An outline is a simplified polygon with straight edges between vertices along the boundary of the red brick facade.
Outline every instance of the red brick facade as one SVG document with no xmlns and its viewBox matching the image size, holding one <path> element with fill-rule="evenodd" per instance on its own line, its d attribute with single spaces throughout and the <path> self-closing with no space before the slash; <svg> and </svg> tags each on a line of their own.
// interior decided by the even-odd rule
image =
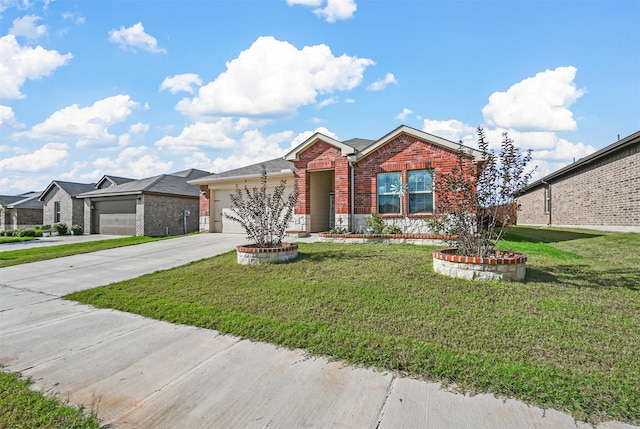
<svg viewBox="0 0 640 429">
<path fill-rule="evenodd" d="M 457 163 L 457 152 L 431 144 L 409 135 L 401 135 L 355 164 L 355 193 L 354 210 L 355 214 L 369 214 L 377 211 L 377 174 L 383 172 L 401 172 L 401 181 L 408 183 L 408 170 L 434 170 L 434 180 L 441 174 L 451 172 Z M 405 195 L 402 202 L 402 213 L 408 213 L 408 195 Z M 424 217 L 430 215 L 408 215 L 412 217 Z M 400 215 L 385 215 L 385 217 L 400 217 Z M 434 195 L 434 200 L 438 198 Z"/>
<path fill-rule="evenodd" d="M 456 150 L 442 147 L 407 134 L 401 134 L 366 156 L 354 163 L 354 214 L 367 215 L 377 211 L 377 174 L 383 172 L 401 172 L 402 181 L 408 182 L 408 172 L 412 170 L 433 170 L 435 179 L 440 174 L 452 171 L 458 161 Z M 333 169 L 335 173 L 335 215 L 349 215 L 351 206 L 349 161 L 347 156 L 342 155 L 341 149 L 319 140 L 299 154 L 294 166 L 295 185 L 299 192 L 299 197 L 295 210 L 296 215 L 311 215 L 311 191 L 309 173 L 313 171 Z M 402 202 L 403 208 L 402 213 L 408 213 L 408 195 L 405 195 Z M 410 217 L 427 217 L 432 215 L 426 214 L 418 214 Z M 385 215 L 385 217 L 401 217 L 397 215 Z"/>
</svg>

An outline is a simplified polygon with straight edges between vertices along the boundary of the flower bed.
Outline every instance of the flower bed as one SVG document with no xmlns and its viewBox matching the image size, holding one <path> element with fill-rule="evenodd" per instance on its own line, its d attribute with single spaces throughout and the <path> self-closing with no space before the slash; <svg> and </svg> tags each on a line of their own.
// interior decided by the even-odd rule
<svg viewBox="0 0 640 429">
<path fill-rule="evenodd" d="M 255 265 L 263 263 L 282 263 L 291 261 L 296 259 L 298 255 L 298 248 L 297 244 L 291 243 L 282 243 L 279 247 L 269 248 L 259 248 L 252 245 L 242 245 L 236 247 L 237 255 L 237 263 L 245 265 Z"/>
<path fill-rule="evenodd" d="M 457 254 L 458 250 L 454 248 L 433 251 L 433 263 L 434 271 L 441 274 L 456 278 L 461 278 L 469 280 L 492 280 L 515 281 L 524 281 L 526 273 L 526 266 L 527 256 L 523 254 L 515 252 L 502 252 L 498 251 L 496 257 L 476 257 L 462 256 Z"/>
<path fill-rule="evenodd" d="M 320 242 L 347 243 L 361 244 L 366 243 L 401 243 L 419 245 L 438 246 L 447 245 L 449 240 L 454 237 L 438 235 L 416 234 L 341 234 L 319 233 L 318 236 Z"/>
</svg>

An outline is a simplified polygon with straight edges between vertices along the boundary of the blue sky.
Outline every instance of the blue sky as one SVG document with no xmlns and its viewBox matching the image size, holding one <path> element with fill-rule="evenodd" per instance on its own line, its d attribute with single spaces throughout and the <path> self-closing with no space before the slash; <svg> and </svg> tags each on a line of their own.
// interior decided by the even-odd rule
<svg viewBox="0 0 640 429">
<path fill-rule="evenodd" d="M 106 174 L 136 178 L 194 168 L 218 172 L 280 156 L 318 130 L 341 141 L 356 137 L 378 139 L 402 124 L 474 146 L 474 127 L 485 125 L 490 142 L 497 145 L 506 130 L 520 147 L 533 149 L 538 178 L 640 129 L 640 0 L 502 1 L 357 0 L 163 1 L 72 1 L 0 0 L 0 195 L 9 195 L 44 189 L 53 179 L 91 183 Z"/>
</svg>

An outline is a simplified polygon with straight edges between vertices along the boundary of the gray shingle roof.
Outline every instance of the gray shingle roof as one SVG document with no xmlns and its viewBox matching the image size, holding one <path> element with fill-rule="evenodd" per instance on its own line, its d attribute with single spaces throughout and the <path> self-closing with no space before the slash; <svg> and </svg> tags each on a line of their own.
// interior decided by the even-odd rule
<svg viewBox="0 0 640 429">
<path fill-rule="evenodd" d="M 38 199 L 42 192 L 31 192 L 29 193 L 23 194 L 19 196 L 19 200 L 9 204 L 5 204 L 10 208 L 43 208 L 44 203 Z"/>
<path fill-rule="evenodd" d="M 363 150 L 372 144 L 375 143 L 375 140 L 356 138 L 352 138 L 354 139 L 347 140 L 343 142 L 345 144 L 352 147 L 358 151 L 359 152 Z"/>
<path fill-rule="evenodd" d="M 228 178 L 242 176 L 260 175 L 262 172 L 262 165 L 265 165 L 268 174 L 273 173 L 280 172 L 284 170 L 293 170 L 293 163 L 282 158 L 276 158 L 274 159 L 242 167 L 227 171 L 217 174 L 213 174 L 203 177 L 205 179 L 209 179 Z"/>
<path fill-rule="evenodd" d="M 77 196 L 77 195 L 91 190 L 95 188 L 95 183 L 86 184 L 82 183 L 70 182 L 55 180 L 42 192 L 39 198 L 43 200 L 47 193 L 55 186 L 61 189 L 68 194 L 73 197 Z"/>
<path fill-rule="evenodd" d="M 201 170 L 189 169 L 181 172 L 170 174 L 165 174 L 132 181 L 102 189 L 93 190 L 79 195 L 80 198 L 138 194 L 148 193 L 149 194 L 157 194 L 181 196 L 198 197 L 199 193 L 198 189 L 188 184 L 187 180 L 198 178 L 210 173 Z"/>
</svg>

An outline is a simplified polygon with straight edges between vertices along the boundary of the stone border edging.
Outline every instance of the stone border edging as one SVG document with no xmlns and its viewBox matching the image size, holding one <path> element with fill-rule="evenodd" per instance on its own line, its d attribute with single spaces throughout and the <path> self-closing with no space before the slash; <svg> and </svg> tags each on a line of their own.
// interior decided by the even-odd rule
<svg viewBox="0 0 640 429">
<path fill-rule="evenodd" d="M 298 245 L 294 243 L 281 243 L 280 247 L 270 248 L 259 248 L 254 245 L 249 244 L 236 246 L 237 260 L 239 264 L 248 265 L 254 265 L 264 263 L 282 263 L 297 259 L 298 253 Z"/>
<path fill-rule="evenodd" d="M 471 280 L 477 279 L 484 280 L 524 281 L 526 274 L 526 267 L 527 255 L 516 252 L 495 252 L 499 255 L 505 255 L 496 257 L 473 257 L 454 254 L 458 251 L 454 248 L 436 250 L 432 251 L 434 271 L 440 274 L 446 275 L 450 277 Z"/>
<path fill-rule="evenodd" d="M 447 245 L 449 240 L 453 240 L 457 237 L 450 236 L 419 234 L 341 234 L 319 233 L 318 236 L 320 242 L 347 243 L 361 244 L 368 243 L 398 243 L 419 245 L 438 246 Z"/>
</svg>

